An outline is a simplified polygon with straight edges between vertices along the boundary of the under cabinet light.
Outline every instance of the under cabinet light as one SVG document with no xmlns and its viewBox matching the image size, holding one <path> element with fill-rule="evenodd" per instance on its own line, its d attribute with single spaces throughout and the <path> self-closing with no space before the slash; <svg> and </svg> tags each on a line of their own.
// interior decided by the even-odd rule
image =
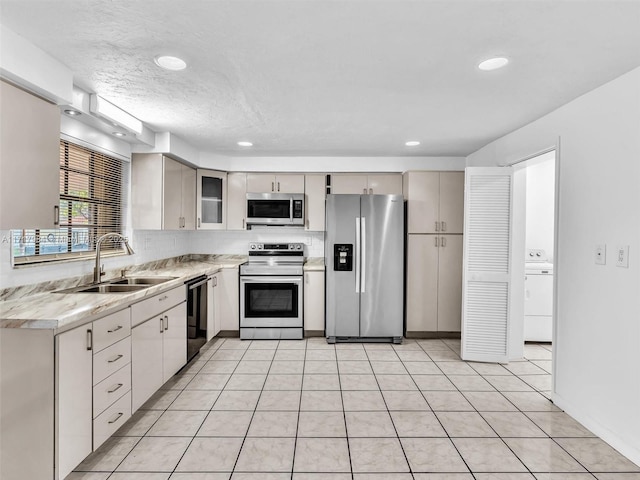
<svg viewBox="0 0 640 480">
<path fill-rule="evenodd" d="M 143 130 L 143 123 L 128 113 L 99 96 L 95 94 L 91 94 L 90 101 L 90 111 L 116 125 L 129 130 L 137 134 L 141 134 Z"/>
</svg>

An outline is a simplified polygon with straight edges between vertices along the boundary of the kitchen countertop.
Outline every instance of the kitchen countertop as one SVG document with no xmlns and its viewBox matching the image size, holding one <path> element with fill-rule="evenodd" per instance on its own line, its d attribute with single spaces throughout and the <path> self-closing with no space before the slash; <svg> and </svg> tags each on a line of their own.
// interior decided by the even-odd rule
<svg viewBox="0 0 640 480">
<path fill-rule="evenodd" d="M 17 288 L 13 295 L 7 294 L 0 303 L 0 328 L 43 329 L 52 330 L 57 334 L 93 321 L 144 299 L 183 285 L 187 280 L 203 274 L 210 275 L 226 268 L 235 268 L 247 261 L 247 255 L 191 255 L 172 259 L 164 260 L 127 268 L 126 276 L 156 276 L 177 277 L 172 280 L 133 292 L 121 293 L 55 293 L 59 290 L 90 283 L 88 277 L 60 280 L 62 281 Z M 324 257 L 311 257 L 305 261 L 304 271 L 324 271 Z M 105 280 L 105 282 L 119 277 L 113 272 Z"/>
<path fill-rule="evenodd" d="M 303 268 L 305 272 L 306 271 L 325 271 L 324 257 L 310 257 L 307 258 Z"/>
<path fill-rule="evenodd" d="M 32 290 L 32 294 L 6 300 L 0 302 L 0 328 L 43 329 L 54 330 L 55 334 L 77 327 L 119 310 L 146 298 L 183 285 L 188 280 L 202 274 L 213 274 L 225 268 L 236 268 L 247 260 L 247 256 L 235 255 L 193 255 L 182 259 L 163 262 L 155 262 L 127 269 L 127 276 L 159 276 L 176 277 L 175 279 L 134 292 L 120 293 L 58 293 L 54 291 L 36 292 Z M 61 284 L 58 289 L 68 288 L 77 285 Z"/>
</svg>

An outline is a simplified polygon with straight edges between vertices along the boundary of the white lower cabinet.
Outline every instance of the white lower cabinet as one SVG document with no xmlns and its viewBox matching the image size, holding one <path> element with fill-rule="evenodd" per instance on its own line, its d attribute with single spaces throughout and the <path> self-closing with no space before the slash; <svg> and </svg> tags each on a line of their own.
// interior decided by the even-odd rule
<svg viewBox="0 0 640 480">
<path fill-rule="evenodd" d="M 324 333 L 325 325 L 324 277 L 325 277 L 324 271 L 306 271 L 304 274 L 303 310 L 304 314 L 304 328 L 305 332 Z"/>
<path fill-rule="evenodd" d="M 55 478 L 62 480 L 88 455 L 97 448 L 131 416 L 130 394 L 131 350 L 131 308 L 127 308 L 88 324 L 63 333 L 56 336 L 55 386 L 56 390 L 55 401 Z"/>
<path fill-rule="evenodd" d="M 57 335 L 55 339 L 56 358 L 55 367 L 56 389 L 55 398 L 55 430 L 56 434 L 55 453 L 55 473 L 57 479 L 62 480 L 93 450 L 92 445 L 92 355 L 91 344 L 92 328 L 91 324 Z"/>
<path fill-rule="evenodd" d="M 213 276 L 217 279 L 217 284 L 214 291 L 214 300 L 216 308 L 216 314 L 219 318 L 220 330 L 227 332 L 239 332 L 239 268 L 233 268 L 231 269 L 224 269 Z"/>
<path fill-rule="evenodd" d="M 187 357 L 186 344 L 186 307 L 185 298 L 186 292 L 182 286 L 175 289 L 140 302 L 132 306 L 133 321 L 135 325 L 132 329 L 131 340 L 132 386 L 132 413 L 137 410 L 173 375 L 186 364 Z"/>
<path fill-rule="evenodd" d="M 221 331 L 220 322 L 220 317 L 218 305 L 217 294 L 218 280 L 219 282 L 218 274 L 214 274 L 207 282 L 207 342 L 217 335 Z"/>
</svg>

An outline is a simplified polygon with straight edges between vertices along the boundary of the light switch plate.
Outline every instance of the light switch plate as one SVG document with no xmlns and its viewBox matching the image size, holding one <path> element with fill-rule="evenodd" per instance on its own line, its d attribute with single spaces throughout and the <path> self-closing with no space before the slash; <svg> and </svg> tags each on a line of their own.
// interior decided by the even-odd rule
<svg viewBox="0 0 640 480">
<path fill-rule="evenodd" d="M 616 266 L 625 268 L 629 268 L 629 245 L 619 246 L 616 249 Z"/>
<path fill-rule="evenodd" d="M 600 245 L 596 245 L 595 254 L 595 263 L 599 265 L 606 265 L 606 245 L 602 244 L 598 244 Z"/>
</svg>

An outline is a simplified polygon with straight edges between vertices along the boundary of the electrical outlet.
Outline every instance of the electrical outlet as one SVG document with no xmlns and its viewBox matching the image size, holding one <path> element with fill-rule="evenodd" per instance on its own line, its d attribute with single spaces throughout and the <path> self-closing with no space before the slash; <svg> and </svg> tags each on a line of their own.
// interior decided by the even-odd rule
<svg viewBox="0 0 640 480">
<path fill-rule="evenodd" d="M 595 263 L 599 265 L 606 265 L 606 245 L 602 244 L 598 245 L 596 245 L 595 254 Z"/>
<path fill-rule="evenodd" d="M 625 268 L 629 268 L 629 246 L 628 245 L 624 246 L 618 246 L 616 250 L 617 253 L 616 266 Z"/>
</svg>

